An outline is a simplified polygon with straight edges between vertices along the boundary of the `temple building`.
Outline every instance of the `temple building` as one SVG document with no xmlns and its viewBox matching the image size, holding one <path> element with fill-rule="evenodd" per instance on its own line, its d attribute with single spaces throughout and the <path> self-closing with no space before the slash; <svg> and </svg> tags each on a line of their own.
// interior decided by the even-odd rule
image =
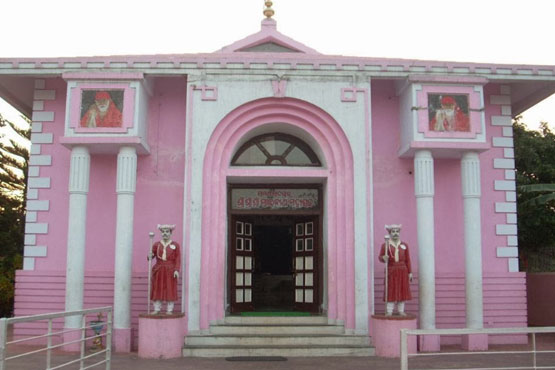
<svg viewBox="0 0 555 370">
<path fill-rule="evenodd" d="M 16 276 L 15 315 L 23 315 L 104 306 L 114 307 L 114 344 L 117 352 L 137 349 L 138 315 L 147 311 L 149 231 L 159 239 L 157 224 L 176 224 L 172 239 L 181 245 L 181 266 L 175 310 L 185 314 L 184 345 L 192 337 L 217 335 L 210 329 L 247 313 L 298 313 L 340 329 L 342 337 L 361 337 L 372 344 L 372 314 L 384 312 L 384 264 L 377 260 L 388 224 L 402 224 L 401 239 L 409 246 L 414 278 L 406 311 L 417 316 L 419 328 L 492 328 L 527 326 L 525 273 L 519 272 L 512 118 L 555 92 L 555 66 L 507 65 L 325 55 L 279 32 L 270 7 L 266 8 L 260 31 L 212 53 L 97 57 L 0 59 L 0 96 L 32 119 L 31 154 L 29 165 L 24 264 Z M 489 337 L 489 343 L 517 343 L 527 339 L 519 336 Z M 17 325 L 15 336 L 35 335 L 40 327 Z M 73 329 L 81 324 L 70 319 L 58 326 Z M 445 341 L 460 342 L 462 338 L 450 337 Z"/>
</svg>

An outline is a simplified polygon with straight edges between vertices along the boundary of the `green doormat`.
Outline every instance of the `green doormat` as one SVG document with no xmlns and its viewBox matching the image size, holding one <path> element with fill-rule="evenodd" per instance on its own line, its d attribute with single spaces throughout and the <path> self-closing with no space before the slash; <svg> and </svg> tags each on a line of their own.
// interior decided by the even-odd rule
<svg viewBox="0 0 555 370">
<path fill-rule="evenodd" d="M 251 316 L 260 317 L 284 316 L 310 316 L 312 315 L 308 312 L 307 312 L 285 311 L 259 311 L 255 312 L 241 312 L 240 315 L 243 316 L 248 316 L 253 317 Z"/>
</svg>

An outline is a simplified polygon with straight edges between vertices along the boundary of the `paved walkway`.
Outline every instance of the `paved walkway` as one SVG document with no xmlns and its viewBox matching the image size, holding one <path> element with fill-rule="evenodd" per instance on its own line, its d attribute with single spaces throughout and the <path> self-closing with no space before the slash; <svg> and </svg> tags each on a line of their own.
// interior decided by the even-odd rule
<svg viewBox="0 0 555 370">
<path fill-rule="evenodd" d="M 291 357 L 283 361 L 229 361 L 224 358 L 180 358 L 168 360 L 147 360 L 139 358 L 136 352 L 129 354 L 112 354 L 111 369 L 158 370 L 188 369 L 193 370 L 286 370 L 367 370 L 371 369 L 390 370 L 400 370 L 400 360 L 376 357 Z M 532 354 L 512 354 L 507 352 L 530 350 L 530 345 L 506 345 L 504 346 L 492 346 L 490 350 L 502 352 L 497 354 L 472 354 L 468 355 L 458 354 L 447 356 L 423 356 L 409 359 L 409 369 L 458 369 L 481 368 L 506 368 L 533 369 Z M 46 354 L 43 352 L 8 361 L 5 370 L 40 370 L 46 368 Z M 555 334 L 538 337 L 538 350 L 555 351 Z M 537 359 L 537 366 L 555 369 L 555 353 L 539 353 Z M 68 354 L 67 352 L 55 351 L 52 357 L 52 367 L 77 358 L 77 354 Z M 27 346 L 18 346 L 8 352 L 8 356 L 38 348 L 31 348 Z M 90 365 L 105 358 L 102 353 L 94 358 L 86 360 L 86 365 Z M 65 369 L 79 369 L 79 363 L 62 368 Z M 459 353 L 458 347 L 442 349 Z M 93 369 L 105 369 L 105 365 L 99 365 Z"/>
<path fill-rule="evenodd" d="M 147 360 L 138 358 L 136 353 L 129 354 L 114 354 L 112 358 L 111 369 L 154 370 L 188 369 L 193 370 L 261 370 L 292 370 L 367 370 L 371 369 L 390 370 L 396 370 L 401 369 L 399 359 L 392 359 L 373 357 L 288 357 L 285 361 L 229 361 L 224 358 L 182 358 L 167 360 Z M 495 355 L 481 355 L 440 357 L 430 356 L 416 358 L 409 361 L 410 369 L 442 369 L 489 368 L 502 367 L 506 368 L 533 369 L 531 354 L 497 354 Z M 44 354 L 35 354 L 28 357 L 9 361 L 5 370 L 38 370 L 46 368 L 46 358 Z M 545 354 L 538 360 L 538 366 L 551 366 L 555 370 L 555 354 Z M 56 353 L 52 359 L 52 366 L 74 359 L 77 356 L 60 353 Z M 78 363 L 62 369 L 79 369 Z M 104 369 L 106 365 L 99 365 L 93 369 Z M 95 363 L 88 358 L 86 365 Z"/>
</svg>

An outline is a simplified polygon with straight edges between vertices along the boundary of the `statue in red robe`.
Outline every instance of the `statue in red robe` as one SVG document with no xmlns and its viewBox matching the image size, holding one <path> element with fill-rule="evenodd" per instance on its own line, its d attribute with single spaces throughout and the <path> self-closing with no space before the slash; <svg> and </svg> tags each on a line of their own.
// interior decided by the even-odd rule
<svg viewBox="0 0 555 370">
<path fill-rule="evenodd" d="M 151 286 L 151 293 L 150 298 L 154 303 L 154 314 L 160 313 L 163 303 L 167 303 L 167 314 L 172 314 L 175 300 L 177 300 L 177 284 L 181 263 L 181 254 L 179 244 L 171 240 L 171 234 L 176 225 L 157 225 L 162 235 L 162 240 L 154 243 L 148 256 L 149 259 L 156 258 L 156 264 L 152 267 Z"/>
<path fill-rule="evenodd" d="M 122 127 L 122 114 L 113 101 L 108 91 L 98 91 L 95 95 L 95 102 L 90 105 L 85 115 L 81 118 L 80 125 L 82 127 L 92 128 L 99 127 Z"/>
<path fill-rule="evenodd" d="M 400 235 L 401 225 L 386 225 L 386 229 L 389 234 L 389 238 L 386 237 L 386 243 L 382 244 L 379 256 L 379 260 L 387 264 L 387 290 L 384 291 L 384 300 L 386 303 L 386 316 L 392 316 L 396 304 L 398 310 L 398 314 L 402 316 L 406 316 L 404 309 L 405 307 L 405 301 L 412 299 L 409 282 L 412 282 L 412 274 L 410 257 L 408 245 L 404 242 L 400 240 Z"/>
</svg>

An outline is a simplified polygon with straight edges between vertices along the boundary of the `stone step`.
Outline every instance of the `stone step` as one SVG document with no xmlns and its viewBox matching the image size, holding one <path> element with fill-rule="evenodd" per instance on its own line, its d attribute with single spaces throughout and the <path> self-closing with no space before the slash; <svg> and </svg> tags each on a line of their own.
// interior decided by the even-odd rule
<svg viewBox="0 0 555 370">
<path fill-rule="evenodd" d="M 299 335 L 283 334 L 281 335 L 220 335 L 216 336 L 212 335 L 188 335 L 185 340 L 186 346 L 221 346 L 225 345 L 244 346 L 298 346 L 321 345 L 326 345 L 331 346 L 340 345 L 344 346 L 348 345 L 353 346 L 369 346 L 370 342 L 368 336 L 354 335 Z"/>
<path fill-rule="evenodd" d="M 183 357 L 221 357 L 244 356 L 272 356 L 295 357 L 335 356 L 374 356 L 375 352 L 374 348 L 367 346 L 327 346 L 323 345 L 319 346 L 315 345 L 311 346 L 273 346 L 269 347 L 265 346 L 253 346 L 249 347 L 233 346 L 228 346 L 209 347 L 201 346 L 187 346 L 183 348 Z"/>
<path fill-rule="evenodd" d="M 266 316 L 262 317 L 254 316 L 250 317 L 240 316 L 227 316 L 224 321 L 225 324 L 236 325 L 274 325 L 278 324 L 287 325 L 306 324 L 319 325 L 327 325 L 328 321 L 327 317 L 319 316 Z"/>
<path fill-rule="evenodd" d="M 344 334 L 344 327 L 336 325 L 322 325 L 300 324 L 288 325 L 278 324 L 270 325 L 254 324 L 250 325 L 244 324 L 242 325 L 214 325 L 210 327 L 210 334 L 215 335 L 274 335 L 278 334 L 301 335 L 331 335 Z"/>
</svg>

